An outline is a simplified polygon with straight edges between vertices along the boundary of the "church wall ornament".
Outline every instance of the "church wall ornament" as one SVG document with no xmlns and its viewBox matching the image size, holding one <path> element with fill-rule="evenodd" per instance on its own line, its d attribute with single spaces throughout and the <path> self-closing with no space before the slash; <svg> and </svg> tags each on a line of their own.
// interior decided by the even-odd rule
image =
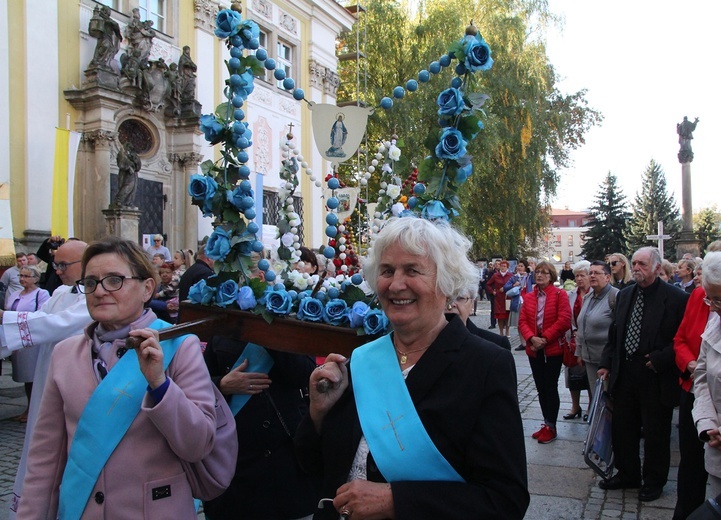
<svg viewBox="0 0 721 520">
<path fill-rule="evenodd" d="M 217 2 L 210 0 L 195 0 L 194 5 L 194 18 L 195 28 L 212 34 L 215 27 L 215 20 L 219 7 Z"/>
<path fill-rule="evenodd" d="M 253 126 L 254 144 L 254 162 L 256 171 L 267 174 L 271 171 L 272 161 L 271 150 L 273 150 L 271 127 L 266 118 L 261 116 L 256 121 Z"/>
<path fill-rule="evenodd" d="M 279 14 L 278 25 L 286 31 L 291 34 L 297 37 L 299 24 L 298 20 L 292 16 L 280 10 Z"/>
<path fill-rule="evenodd" d="M 265 0 L 253 0 L 251 6 L 252 10 L 267 20 L 272 21 L 273 10 L 273 6 L 269 1 Z"/>
</svg>

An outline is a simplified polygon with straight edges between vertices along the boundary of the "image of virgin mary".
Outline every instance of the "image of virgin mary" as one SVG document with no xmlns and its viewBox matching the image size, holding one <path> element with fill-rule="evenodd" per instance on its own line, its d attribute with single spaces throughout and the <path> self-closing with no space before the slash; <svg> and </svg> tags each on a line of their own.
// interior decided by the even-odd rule
<svg viewBox="0 0 721 520">
<path fill-rule="evenodd" d="M 343 114 L 339 114 L 336 121 L 333 123 L 330 134 L 331 147 L 327 151 L 325 156 L 332 157 L 340 157 L 338 158 L 346 157 L 346 154 L 341 147 L 345 144 L 348 132 L 343 120 L 344 118 Z"/>
</svg>

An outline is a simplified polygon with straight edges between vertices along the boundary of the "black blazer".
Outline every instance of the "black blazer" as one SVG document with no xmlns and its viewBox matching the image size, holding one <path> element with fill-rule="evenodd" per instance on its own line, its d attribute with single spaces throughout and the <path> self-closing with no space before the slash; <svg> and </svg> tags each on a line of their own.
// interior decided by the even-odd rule
<svg viewBox="0 0 721 520">
<path fill-rule="evenodd" d="M 654 385 L 662 403 L 668 406 L 678 405 L 679 392 L 678 387 L 678 370 L 675 364 L 675 355 L 673 345 L 673 339 L 682 320 L 689 294 L 680 289 L 657 278 L 649 289 L 655 291 L 653 305 L 644 305 L 644 311 L 641 334 L 641 341 L 638 351 L 639 355 L 648 355 L 656 371 L 649 370 L 645 376 L 650 386 Z M 625 345 L 626 332 L 636 294 L 640 287 L 632 283 L 619 292 L 617 296 L 614 319 L 609 330 L 609 340 L 605 347 L 601 358 L 600 367 L 610 370 L 610 393 L 618 379 L 622 359 L 626 356 Z"/>
<path fill-rule="evenodd" d="M 292 439 L 298 425 L 307 412 L 307 401 L 303 396 L 311 373 L 315 367 L 315 361 L 308 356 L 277 351 L 267 350 L 275 362 L 269 373 L 272 382 L 268 390 L 260 394 L 253 395 L 235 417 L 239 444 L 236 473 L 228 489 L 218 498 L 205 502 L 204 508 L 207 518 L 217 520 L 288 518 L 299 518 L 311 514 L 317 506 L 320 480 L 304 474 L 296 461 Z M 245 347 L 245 342 L 215 336 L 208 344 L 203 354 L 211 376 L 217 386 L 235 363 Z"/>
<path fill-rule="evenodd" d="M 518 402 L 515 365 L 511 353 L 470 333 L 457 315 L 449 316 L 450 321 L 408 375 L 406 383 L 421 420 L 434 444 L 466 482 L 412 481 L 393 482 L 391 486 L 396 518 L 400 520 L 437 519 L 449 520 L 475 518 L 507 520 L 522 519 L 529 504 L 524 437 Z M 323 497 L 333 498 L 338 487 L 345 483 L 362 434 L 356 409 L 351 385 L 324 419 L 321 435 L 317 434 L 309 417 L 305 418 L 297 430 L 295 444 L 301 465 L 309 472 L 323 476 Z M 369 481 L 385 482 L 369 454 L 367 465 Z M 335 509 L 327 507 L 316 512 L 315 519 L 338 519 Z M 380 380 L 368 384 L 383 384 Z"/>
<path fill-rule="evenodd" d="M 489 341 L 507 350 L 511 351 L 511 346 L 509 338 L 478 327 L 468 318 L 466 325 L 469 331 L 473 334 L 487 341 Z"/>
</svg>

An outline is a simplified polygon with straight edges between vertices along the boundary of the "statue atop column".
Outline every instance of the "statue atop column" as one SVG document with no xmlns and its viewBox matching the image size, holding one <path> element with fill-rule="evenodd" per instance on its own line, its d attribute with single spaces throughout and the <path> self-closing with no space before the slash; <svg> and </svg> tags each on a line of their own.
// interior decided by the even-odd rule
<svg viewBox="0 0 721 520">
<path fill-rule="evenodd" d="M 89 34 L 97 39 L 95 50 L 89 66 L 110 70 L 114 70 L 111 65 L 112 61 L 119 50 L 122 37 L 120 30 L 119 24 L 110 17 L 111 11 L 107 6 L 100 7 L 96 5 L 89 26 Z"/>
<path fill-rule="evenodd" d="M 130 143 L 126 142 L 120 146 L 116 161 L 118 168 L 118 190 L 115 197 L 111 203 L 111 208 L 134 208 L 132 204 L 137 187 L 138 179 L 138 173 L 141 167 L 141 161 Z"/>
<path fill-rule="evenodd" d="M 677 124 L 677 133 L 679 137 L 680 150 L 678 154 L 680 164 L 689 163 L 693 161 L 693 152 L 691 146 L 691 141 L 693 138 L 693 133 L 700 118 L 695 118 L 694 123 L 688 120 L 687 116 L 685 116 L 682 122 Z"/>
<path fill-rule="evenodd" d="M 125 29 L 125 37 L 129 43 L 126 52 L 120 57 L 121 67 L 121 71 L 126 78 L 135 86 L 142 88 L 142 71 L 148 69 L 148 60 L 156 33 L 152 28 L 153 20 L 140 21 L 139 8 L 134 8 L 132 12 L 132 19 Z"/>
</svg>

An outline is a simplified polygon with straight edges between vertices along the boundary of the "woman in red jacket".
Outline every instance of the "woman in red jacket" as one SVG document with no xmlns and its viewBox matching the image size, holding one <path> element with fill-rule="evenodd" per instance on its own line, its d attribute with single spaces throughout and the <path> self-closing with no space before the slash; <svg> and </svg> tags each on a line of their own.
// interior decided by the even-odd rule
<svg viewBox="0 0 721 520">
<path fill-rule="evenodd" d="M 561 342 L 565 341 L 565 334 L 571 327 L 571 312 L 568 297 L 565 291 L 554 286 L 557 276 L 557 272 L 554 266 L 548 262 L 544 261 L 537 264 L 535 271 L 536 289 L 525 295 L 519 322 L 519 330 L 525 341 L 527 353 L 537 389 L 544 422 L 543 427 L 532 435 L 540 443 L 550 443 L 557 437 L 556 424 L 560 406 L 560 400 L 558 392 L 558 380 L 562 365 L 562 351 Z"/>
<path fill-rule="evenodd" d="M 509 270 L 509 262 L 503 259 L 500 263 L 500 271 L 494 273 L 487 284 L 487 290 L 490 290 L 494 296 L 493 312 L 498 322 L 499 334 L 507 336 L 510 336 L 509 325 L 510 310 L 506 309 L 506 296 L 503 287 L 514 275 Z"/>
</svg>

